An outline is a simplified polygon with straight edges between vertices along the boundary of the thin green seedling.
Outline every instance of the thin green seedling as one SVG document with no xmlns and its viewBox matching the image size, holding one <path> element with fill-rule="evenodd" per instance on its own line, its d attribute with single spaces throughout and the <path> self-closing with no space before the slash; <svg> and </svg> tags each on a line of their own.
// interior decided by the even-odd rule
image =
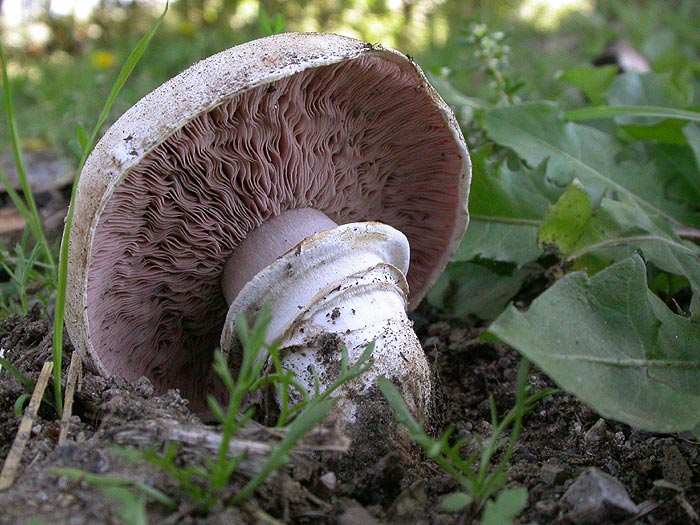
<svg viewBox="0 0 700 525">
<path fill-rule="evenodd" d="M 187 493 L 199 510 L 205 512 L 223 498 L 227 505 L 239 505 L 253 493 L 276 471 L 289 463 L 292 450 L 303 436 L 317 426 L 331 410 L 335 402 L 333 395 L 341 386 L 363 373 L 372 365 L 371 356 L 373 345 L 368 347 L 354 364 L 350 367 L 347 349 L 343 349 L 340 371 L 337 379 L 322 393 L 317 379 L 313 397 L 308 392 L 299 404 L 280 407 L 280 413 L 277 426 L 283 429 L 282 439 L 272 445 L 259 470 L 234 494 L 226 496 L 225 491 L 232 477 L 246 457 L 246 452 L 231 454 L 230 449 L 231 441 L 246 425 L 254 415 L 254 407 L 242 410 L 248 397 L 271 386 L 279 393 L 288 388 L 304 390 L 290 371 L 283 369 L 278 343 L 266 343 L 267 332 L 271 319 L 268 308 L 263 308 L 251 328 L 241 315 L 236 320 L 237 337 L 241 347 L 241 360 L 235 380 L 223 355 L 217 351 L 214 356 L 214 369 L 229 394 L 228 401 L 225 407 L 211 396 L 208 400 L 211 411 L 221 425 L 221 441 L 216 453 L 212 457 L 204 458 L 202 465 L 193 465 L 183 468 L 175 465 L 178 449 L 171 443 L 161 455 L 149 450 L 141 455 L 178 481 L 183 492 Z M 269 359 L 271 370 L 269 374 L 264 373 Z"/>
<path fill-rule="evenodd" d="M 375 344 L 368 345 L 354 364 L 350 367 L 347 348 L 341 347 L 341 362 L 338 377 L 321 393 L 318 375 L 313 369 L 315 381 L 313 397 L 295 380 L 293 372 L 283 368 L 278 344 L 265 345 L 265 335 L 271 319 L 266 313 L 259 317 L 251 335 L 247 330 L 247 325 L 242 317 L 237 318 L 237 328 L 239 335 L 242 331 L 247 345 L 254 342 L 262 346 L 252 347 L 249 353 L 258 356 L 263 345 L 267 346 L 267 350 L 272 362 L 273 373 L 269 374 L 266 381 L 257 381 L 252 384 L 253 391 L 271 382 L 278 394 L 278 399 L 287 400 L 281 404 L 277 427 L 285 427 L 286 432 L 282 440 L 274 446 L 267 461 L 259 473 L 255 476 L 239 491 L 228 500 L 232 504 L 239 504 L 255 491 L 272 473 L 289 462 L 289 453 L 303 435 L 315 427 L 331 410 L 335 402 L 333 395 L 340 387 L 367 372 L 373 364 L 371 357 Z M 303 395 L 303 400 L 291 406 L 287 393 L 290 385 Z"/>
<path fill-rule="evenodd" d="M 176 443 L 169 443 L 161 454 L 154 448 L 150 448 L 142 452 L 133 450 L 116 448 L 112 452 L 134 462 L 138 462 L 144 459 L 172 477 L 179 485 L 182 491 L 187 494 L 198 507 L 206 507 L 209 499 L 209 492 L 206 485 L 207 470 L 201 465 L 195 464 L 177 465 L 177 459 L 180 449 Z"/>
<path fill-rule="evenodd" d="M 64 321 L 66 294 L 66 285 L 68 265 L 68 248 L 75 204 L 76 191 L 82 170 L 96 142 L 98 136 L 121 90 L 145 52 L 151 40 L 160 26 L 168 10 L 167 2 L 164 10 L 155 21 L 148 32 L 130 53 L 113 85 L 95 125 L 89 136 L 81 125 L 78 129 L 77 136 L 82 149 L 82 155 L 79 162 L 71 193 L 70 203 L 67 214 L 60 247 L 53 329 L 54 386 L 57 411 L 60 417 L 63 411 L 61 389 L 61 375 Z"/>
<path fill-rule="evenodd" d="M 148 525 L 147 509 L 146 508 L 147 498 L 139 492 L 135 492 L 128 488 L 119 486 L 112 487 L 103 487 L 99 489 L 105 496 L 113 500 L 119 505 L 117 509 L 117 516 L 127 525 Z"/>
<path fill-rule="evenodd" d="M 273 447 L 268 458 L 262 468 L 244 487 L 229 498 L 228 503 L 234 505 L 240 504 L 244 501 L 268 479 L 271 474 L 288 464 L 290 460 L 289 454 L 301 438 L 304 435 L 317 426 L 330 411 L 335 403 L 335 399 L 329 398 L 322 398 L 313 400 L 286 428 L 285 434 L 281 441 Z"/>
<path fill-rule="evenodd" d="M 273 385 L 279 404 L 280 411 L 276 427 L 284 427 L 297 414 L 303 411 L 310 403 L 330 398 L 334 392 L 344 384 L 366 373 L 373 364 L 371 357 L 376 344 L 373 342 L 367 345 L 353 366 L 349 366 L 349 356 L 346 346 L 339 349 L 341 353 L 340 368 L 338 376 L 325 390 L 321 391 L 321 383 L 316 370 L 312 368 L 311 372 L 314 378 L 314 389 L 311 393 L 295 379 L 294 373 L 283 366 L 279 349 L 276 345 L 272 345 L 269 351 L 273 372 L 261 378 L 261 384 L 269 384 Z M 301 400 L 293 403 L 290 394 L 292 388 L 300 395 Z"/>
<path fill-rule="evenodd" d="M 23 195 L 19 195 L 13 187 L 4 171 L 0 168 L 0 181 L 18 211 L 27 225 L 51 269 L 53 278 L 56 270 L 53 254 L 46 237 L 39 212 L 28 179 L 20 144 L 19 133 L 17 128 L 11 87 L 7 67 L 7 61 L 4 46 L 0 45 L 0 56 L 4 94 L 4 105 L 10 141 L 18 179 Z"/>
<path fill-rule="evenodd" d="M 29 399 L 36 386 L 36 382 L 30 378 L 5 358 L 0 356 L 0 373 L 4 369 L 21 384 L 26 392 L 19 397 L 14 406 L 15 415 L 21 415 L 22 409 L 25 401 Z M 47 390 L 44 395 L 42 402 L 45 403 L 51 407 L 55 407 L 54 400 L 50 398 L 50 394 Z M 20 401 L 24 395 L 28 396 L 26 400 Z"/>
<path fill-rule="evenodd" d="M 22 393 L 16 400 L 13 406 L 13 412 L 16 417 L 21 417 L 24 411 L 25 405 L 29 402 L 31 398 L 31 394 L 27 393 Z"/>
<path fill-rule="evenodd" d="M 463 487 L 463 491 L 450 495 L 445 501 L 447 507 L 453 511 L 461 510 L 469 505 L 475 505 L 478 510 L 502 488 L 506 481 L 505 470 L 515 448 L 522 426 L 522 418 L 534 408 L 536 402 L 552 394 L 552 390 L 546 390 L 530 395 L 527 383 L 530 366 L 529 361 L 522 359 L 516 382 L 516 399 L 514 407 L 510 409 L 503 419 L 499 420 L 493 398 L 490 398 L 493 433 L 486 443 L 477 442 L 478 451 L 465 457 L 462 452 L 469 440 L 465 437 L 453 442 L 454 427 L 450 427 L 436 439 L 426 433 L 422 426 L 413 417 L 395 385 L 385 378 L 380 378 L 377 383 L 379 387 L 393 411 L 398 422 L 406 428 L 414 441 L 423 448 L 426 454 Z M 491 464 L 495 454 L 502 450 L 506 442 L 506 447 L 497 463 Z M 504 440 L 504 435 L 509 431 L 509 436 Z"/>
<path fill-rule="evenodd" d="M 119 476 L 94 474 L 78 469 L 62 467 L 51 467 L 48 472 L 54 475 L 64 477 L 77 482 L 84 482 L 99 489 L 106 496 L 111 498 L 120 503 L 119 515 L 126 524 L 147 524 L 145 504 L 147 500 L 154 501 L 171 510 L 177 510 L 178 506 L 176 501 L 160 490 L 144 482 Z"/>
<path fill-rule="evenodd" d="M 29 309 L 29 297 L 28 290 L 29 284 L 35 279 L 35 268 L 39 251 L 39 244 L 36 244 L 28 254 L 26 253 L 27 231 L 26 229 L 21 243 L 15 246 L 15 256 L 11 258 L 5 250 L 0 250 L 0 265 L 8 275 L 15 289 L 15 295 L 19 296 L 20 306 L 19 313 L 26 314 Z M 7 308 L 9 314 L 14 310 L 8 303 Z"/>
<path fill-rule="evenodd" d="M 22 372 L 6 359 L 4 357 L 0 357 L 0 366 L 4 369 L 18 381 L 19 381 L 23 388 L 29 392 L 33 391 L 37 383 L 31 379 Z"/>
</svg>

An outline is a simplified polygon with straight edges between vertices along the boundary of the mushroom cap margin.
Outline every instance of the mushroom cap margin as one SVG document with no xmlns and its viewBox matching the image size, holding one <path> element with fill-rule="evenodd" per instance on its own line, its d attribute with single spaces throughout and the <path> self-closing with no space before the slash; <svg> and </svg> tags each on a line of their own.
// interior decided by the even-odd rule
<svg viewBox="0 0 700 525">
<path fill-rule="evenodd" d="M 468 223 L 467 203 L 471 176 L 471 164 L 460 128 L 451 110 L 431 86 L 418 66 L 399 52 L 338 35 L 314 33 L 286 33 L 244 43 L 200 61 L 145 96 L 115 122 L 98 143 L 86 162 L 77 185 L 68 251 L 69 255 L 66 300 L 66 324 L 73 343 L 81 353 L 88 354 L 101 372 L 106 370 L 90 341 L 87 308 L 88 271 L 92 254 L 92 243 L 100 216 L 111 195 L 129 172 L 152 150 L 199 115 L 246 91 L 308 69 L 352 60 L 368 53 L 381 54 L 383 58 L 403 63 L 408 59 L 424 84 L 431 101 L 444 117 L 447 126 L 463 152 L 463 169 L 459 186 L 461 206 L 455 210 L 455 220 L 451 242 L 420 290 L 414 291 L 410 307 L 414 308 L 438 278 L 461 240 Z"/>
</svg>

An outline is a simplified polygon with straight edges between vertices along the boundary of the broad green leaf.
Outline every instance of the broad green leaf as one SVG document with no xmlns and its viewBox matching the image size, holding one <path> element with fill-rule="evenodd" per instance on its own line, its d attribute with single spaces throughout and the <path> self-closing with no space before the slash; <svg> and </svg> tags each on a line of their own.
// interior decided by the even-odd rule
<svg viewBox="0 0 700 525">
<path fill-rule="evenodd" d="M 690 123 L 683 128 L 683 134 L 687 142 L 690 147 L 696 162 L 695 179 L 700 187 L 700 125 L 694 123 Z"/>
<path fill-rule="evenodd" d="M 652 431 L 667 432 L 694 429 L 700 422 L 700 319 L 683 317 L 675 314 L 647 288 L 645 264 L 638 255 L 634 255 L 590 277 L 582 272 L 569 274 L 537 298 L 526 313 L 510 307 L 490 327 L 490 332 L 519 351 L 535 363 L 564 389 L 573 393 L 605 416 L 620 420 L 635 427 Z"/>
<path fill-rule="evenodd" d="M 465 95 L 455 87 L 448 77 L 440 74 L 433 74 L 427 73 L 431 83 L 450 106 L 457 107 L 468 106 L 473 108 L 480 109 L 487 107 L 487 103 L 478 98 L 470 97 Z"/>
<path fill-rule="evenodd" d="M 532 170 L 523 167 L 511 169 L 503 164 L 487 163 L 486 158 L 490 151 L 482 149 L 473 155 L 474 173 L 471 192 L 470 225 L 463 240 L 446 271 L 429 296 L 429 301 L 438 308 L 456 315 L 475 315 L 483 319 L 492 319 L 499 314 L 533 271 L 532 264 L 544 252 L 537 242 L 537 232 L 551 203 L 556 201 L 563 189 L 548 183 L 543 175 L 546 169 L 546 162 Z M 502 264 L 491 267 L 484 265 L 490 261 Z"/>
<path fill-rule="evenodd" d="M 568 245 L 559 245 L 562 254 L 575 262 L 575 269 L 585 269 L 592 273 L 609 264 L 623 259 L 640 250 L 646 260 L 653 263 L 660 269 L 666 272 L 686 277 L 695 291 L 700 293 L 700 247 L 690 243 L 682 241 L 664 221 L 647 214 L 633 203 L 604 199 L 584 228 L 580 229 L 576 241 Z"/>
<path fill-rule="evenodd" d="M 692 88 L 689 92 L 688 87 L 677 82 L 671 75 L 658 73 L 640 74 L 630 72 L 616 76 L 604 97 L 610 106 L 656 106 L 664 108 L 684 108 L 692 104 Z"/>
<path fill-rule="evenodd" d="M 537 243 L 537 231 L 540 221 L 506 222 L 500 222 L 503 217 L 479 215 L 471 220 L 470 225 L 458 249 L 453 257 L 453 261 L 468 261 L 478 258 L 482 258 L 500 262 L 513 263 L 520 266 L 535 260 L 542 254 L 542 250 Z"/>
<path fill-rule="evenodd" d="M 566 187 L 576 178 L 582 182 L 595 206 L 604 195 L 626 195 L 643 207 L 645 211 L 683 222 L 690 212 L 684 203 L 673 202 L 665 196 L 664 188 L 651 178 L 655 175 L 652 167 L 629 163 L 624 165 L 618 164 L 618 157 L 621 153 L 621 146 L 614 137 L 594 128 L 564 121 L 557 105 L 545 102 L 539 102 L 490 110 L 485 113 L 485 128 L 490 137 L 496 142 L 512 149 L 530 165 L 536 166 L 548 159 L 546 177 L 548 183 Z"/>
<path fill-rule="evenodd" d="M 693 150 L 687 146 L 679 146 L 671 144 L 664 144 L 646 143 L 644 149 L 648 158 L 652 159 L 653 168 L 658 182 L 657 186 L 662 187 L 669 200 L 676 202 L 678 207 L 690 208 L 690 212 L 684 212 L 685 218 L 679 220 L 689 225 L 700 225 L 700 210 L 696 204 L 700 201 L 700 171 Z M 686 134 L 688 139 L 692 141 L 692 131 L 690 136 Z"/>
<path fill-rule="evenodd" d="M 479 258 L 502 262 L 513 263 L 519 267 L 537 259 L 543 253 L 536 240 L 538 229 L 550 204 L 556 201 L 563 189 L 548 183 L 545 178 L 546 162 L 531 171 L 523 167 L 519 170 L 513 170 L 502 164 L 492 164 L 485 161 L 483 150 L 474 155 L 474 172 L 471 189 L 470 204 L 470 226 L 460 246 L 453 257 L 454 261 L 468 261 Z"/>
<path fill-rule="evenodd" d="M 620 126 L 628 139 L 644 141 L 654 141 L 660 143 L 670 144 L 682 146 L 688 144 L 683 134 L 683 127 L 687 125 L 687 121 L 675 119 L 665 119 L 654 125 L 624 125 Z"/>
<path fill-rule="evenodd" d="M 511 273 L 505 274 L 494 271 L 485 266 L 468 262 L 454 262 L 449 265 L 427 297 L 430 304 L 441 310 L 460 316 L 474 315 L 485 320 L 492 320 L 501 313 L 511 299 L 520 289 L 524 281 L 531 272 L 527 267 L 514 269 Z"/>
<path fill-rule="evenodd" d="M 547 163 L 543 162 L 534 169 L 529 169 L 521 165 L 516 168 L 510 168 L 502 163 L 491 163 L 482 157 L 490 152 L 482 150 L 473 155 L 473 174 L 470 193 L 470 211 L 473 216 L 495 216 L 510 219 L 542 221 L 550 204 L 556 201 L 564 189 L 546 179 Z"/>
<path fill-rule="evenodd" d="M 512 523 L 515 518 L 524 510 L 527 504 L 527 489 L 523 487 L 505 490 L 501 491 L 495 499 L 487 501 L 481 521 L 482 525 L 504 525 Z"/>
<path fill-rule="evenodd" d="M 585 230 L 589 225 L 593 214 L 593 209 L 588 195 L 578 181 L 574 182 L 562 195 L 555 205 L 551 207 L 538 233 L 538 242 L 543 246 L 552 248 L 559 253 L 570 253 Z"/>
<path fill-rule="evenodd" d="M 615 157 L 620 148 L 612 137 L 596 129 L 572 123 L 564 123 L 558 105 L 548 102 L 537 102 L 491 110 L 485 113 L 485 128 L 489 136 L 496 142 L 512 149 L 531 166 L 536 166 L 548 160 L 545 176 L 547 182 L 565 189 L 575 178 L 579 178 L 589 191 L 595 195 L 594 201 L 598 200 L 603 194 L 616 186 L 607 176 L 615 169 Z"/>
<path fill-rule="evenodd" d="M 669 170 L 664 169 L 660 159 L 655 158 L 647 163 L 641 165 L 637 159 L 622 160 L 615 174 L 615 180 L 629 190 L 627 195 L 614 192 L 610 194 L 614 199 L 626 199 L 634 200 L 650 214 L 663 216 L 670 221 L 690 225 L 698 224 L 700 220 L 700 210 L 696 205 L 700 200 L 700 196 L 691 185 L 687 177 L 688 173 L 682 173 L 668 165 Z M 672 151 L 687 150 L 687 147 L 680 148 L 669 145 L 658 145 L 654 150 L 659 152 L 663 149 Z M 625 150 L 625 154 L 634 154 L 634 152 Z M 670 158 L 671 164 L 674 159 Z M 649 204 L 652 208 L 645 206 Z"/>
<path fill-rule="evenodd" d="M 593 104 L 601 104 L 603 101 L 603 95 L 607 90 L 618 73 L 618 67 L 612 66 L 595 67 L 587 66 L 574 68 L 565 70 L 561 76 L 561 80 L 572 84 L 578 88 Z"/>
</svg>

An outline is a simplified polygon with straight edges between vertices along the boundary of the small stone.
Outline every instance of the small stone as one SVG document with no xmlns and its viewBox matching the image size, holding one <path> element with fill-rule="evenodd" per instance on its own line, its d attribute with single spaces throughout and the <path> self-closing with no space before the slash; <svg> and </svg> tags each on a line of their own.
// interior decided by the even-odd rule
<svg viewBox="0 0 700 525">
<path fill-rule="evenodd" d="M 61 508 L 67 508 L 75 502 L 75 496 L 68 494 L 61 494 L 56 497 L 55 503 Z"/>
<path fill-rule="evenodd" d="M 479 436 L 482 441 L 486 441 L 486 440 L 490 439 L 493 433 L 493 427 L 488 421 L 483 420 L 479 423 L 478 423 L 475 429 Z"/>
<path fill-rule="evenodd" d="M 389 510 L 389 514 L 397 521 L 401 523 L 408 523 L 408 522 L 416 524 L 427 523 L 427 516 L 424 515 L 424 508 L 428 501 L 427 492 L 427 485 L 424 480 L 418 480 L 401 492 L 392 505 Z"/>
<path fill-rule="evenodd" d="M 600 523 L 618 520 L 637 513 L 639 509 L 630 498 L 624 486 L 618 480 L 594 467 L 590 467 L 583 471 L 565 493 L 562 499 L 573 508 L 567 515 L 568 520 L 577 524 Z"/>
<path fill-rule="evenodd" d="M 605 420 L 601 418 L 584 434 L 584 441 L 587 445 L 592 446 L 598 445 L 603 442 L 606 438 L 606 425 Z"/>
<path fill-rule="evenodd" d="M 552 500 L 546 501 L 540 501 L 535 504 L 535 509 L 541 514 L 546 517 L 551 517 L 555 516 L 557 512 L 558 506 L 557 502 Z"/>
<path fill-rule="evenodd" d="M 498 364 L 501 368 L 506 369 L 510 367 L 511 365 L 511 360 L 509 357 L 503 356 L 505 357 L 500 357 L 498 360 Z"/>
<path fill-rule="evenodd" d="M 336 486 L 337 480 L 336 476 L 334 472 L 328 472 L 320 476 L 319 480 L 330 492 L 334 491 Z"/>
<path fill-rule="evenodd" d="M 692 481 L 692 471 L 680 450 L 674 445 L 663 447 L 663 458 L 661 467 L 663 478 L 683 488 L 688 487 Z"/>
<path fill-rule="evenodd" d="M 437 336 L 430 336 L 423 341 L 422 346 L 424 350 L 429 351 L 441 346 L 441 338 Z"/>
<path fill-rule="evenodd" d="M 548 485 L 559 485 L 567 478 L 566 469 L 557 459 L 551 459 L 542 465 L 540 475 L 542 482 Z"/>
<path fill-rule="evenodd" d="M 372 515 L 363 507 L 359 503 L 352 501 L 337 519 L 338 525 L 355 525 L 359 524 L 366 525 L 378 525 L 378 523 Z"/>
<path fill-rule="evenodd" d="M 155 389 L 153 384 L 148 378 L 141 376 L 137 381 L 135 387 L 135 393 L 145 399 L 150 399 L 154 394 Z"/>
</svg>

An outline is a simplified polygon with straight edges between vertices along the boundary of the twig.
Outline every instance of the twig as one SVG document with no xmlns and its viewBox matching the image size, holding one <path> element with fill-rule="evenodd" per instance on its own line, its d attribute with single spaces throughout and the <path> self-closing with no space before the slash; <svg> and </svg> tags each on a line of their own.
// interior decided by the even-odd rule
<svg viewBox="0 0 700 525">
<path fill-rule="evenodd" d="M 59 446 L 65 443 L 67 437 L 70 420 L 72 413 L 72 408 L 75 392 L 80 392 L 82 381 L 82 361 L 78 352 L 73 351 L 66 382 L 66 387 L 64 403 L 64 407 L 60 423 L 60 432 L 58 442 Z"/>
<path fill-rule="evenodd" d="M 22 454 L 31 435 L 31 430 L 47 385 L 53 369 L 53 362 L 45 362 L 43 366 L 28 406 L 21 421 L 13 444 L 5 460 L 2 471 L 0 474 L 0 492 L 9 489 L 14 483 L 21 461 Z"/>
</svg>

